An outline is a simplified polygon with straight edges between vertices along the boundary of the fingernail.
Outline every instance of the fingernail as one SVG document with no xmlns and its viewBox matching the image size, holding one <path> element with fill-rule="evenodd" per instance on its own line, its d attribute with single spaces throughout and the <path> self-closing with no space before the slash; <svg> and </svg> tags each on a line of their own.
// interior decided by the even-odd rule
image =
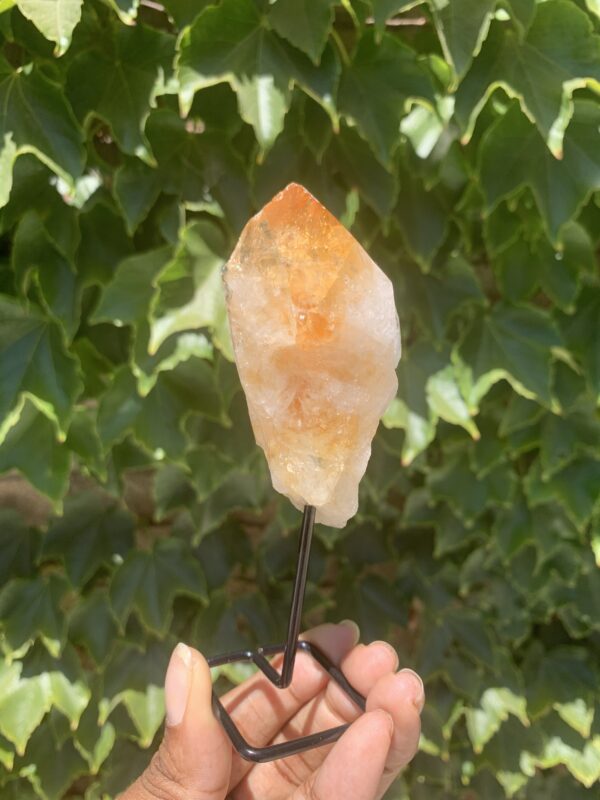
<svg viewBox="0 0 600 800">
<path fill-rule="evenodd" d="M 171 726 L 177 725 L 182 721 L 185 711 L 191 686 L 192 662 L 192 654 L 189 648 L 183 643 L 178 643 L 173 652 L 169 664 L 165 680 L 166 725 Z"/>
<path fill-rule="evenodd" d="M 357 644 L 360 638 L 360 631 L 359 627 L 355 621 L 349 619 L 345 619 L 340 622 L 340 625 L 343 625 L 351 629 L 353 633 L 353 645 Z"/>
<path fill-rule="evenodd" d="M 399 658 L 398 654 L 396 650 L 392 645 L 385 641 L 381 640 L 377 640 L 372 642 L 370 646 L 378 646 L 383 647 L 389 651 L 393 656 L 395 665 L 393 669 L 396 670 L 399 664 Z"/>
<path fill-rule="evenodd" d="M 425 698 L 423 681 L 419 675 L 414 670 L 407 668 L 400 670 L 400 674 L 405 674 L 411 677 L 411 681 L 413 686 L 412 702 L 420 713 L 423 707 Z"/>
</svg>

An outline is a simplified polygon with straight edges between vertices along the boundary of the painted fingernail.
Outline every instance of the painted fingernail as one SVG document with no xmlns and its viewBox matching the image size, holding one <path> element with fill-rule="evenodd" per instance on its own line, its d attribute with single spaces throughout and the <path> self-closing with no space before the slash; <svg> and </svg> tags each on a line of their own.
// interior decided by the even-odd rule
<svg viewBox="0 0 600 800">
<path fill-rule="evenodd" d="M 340 625 L 343 625 L 349 628 L 353 631 L 353 645 L 357 644 L 360 638 L 360 631 L 359 627 L 355 621 L 348 619 L 340 621 Z"/>
<path fill-rule="evenodd" d="M 192 652 L 184 643 L 178 643 L 173 652 L 169 664 L 165 680 L 166 725 L 171 726 L 177 725 L 182 721 L 185 711 L 191 686 L 192 668 Z"/>
<path fill-rule="evenodd" d="M 409 676 L 413 685 L 412 696 L 412 702 L 420 713 L 423 707 L 425 698 L 423 681 L 419 675 L 414 670 L 407 668 L 403 668 L 399 674 L 405 674 Z"/>
<path fill-rule="evenodd" d="M 395 671 L 399 664 L 399 658 L 398 654 L 396 650 L 392 645 L 385 641 L 381 640 L 377 640 L 372 642 L 370 646 L 377 646 L 384 647 L 393 657 L 395 665 L 393 669 Z"/>
</svg>

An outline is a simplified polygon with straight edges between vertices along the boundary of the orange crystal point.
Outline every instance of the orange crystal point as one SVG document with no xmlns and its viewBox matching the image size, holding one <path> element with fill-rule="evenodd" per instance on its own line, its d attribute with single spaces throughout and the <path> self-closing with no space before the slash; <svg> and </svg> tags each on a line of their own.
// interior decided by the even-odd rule
<svg viewBox="0 0 600 800">
<path fill-rule="evenodd" d="M 400 355 L 400 334 L 392 284 L 352 235 L 303 187 L 292 182 L 248 222 L 224 271 L 228 311 L 235 356 L 257 442 L 265 451 L 275 489 L 288 496 L 299 510 L 307 504 L 317 507 L 316 521 L 342 528 L 358 508 L 358 485 L 366 469 L 379 419 L 398 389 L 395 371 Z"/>
</svg>

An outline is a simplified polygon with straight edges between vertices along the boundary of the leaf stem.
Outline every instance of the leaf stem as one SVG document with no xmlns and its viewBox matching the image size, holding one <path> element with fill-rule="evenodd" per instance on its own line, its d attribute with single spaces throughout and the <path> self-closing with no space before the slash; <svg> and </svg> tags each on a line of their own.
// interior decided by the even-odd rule
<svg viewBox="0 0 600 800">
<path fill-rule="evenodd" d="M 335 28 L 332 28 L 331 33 L 332 38 L 336 45 L 343 63 L 345 67 L 350 67 L 350 59 L 349 55 L 341 38 Z"/>
</svg>

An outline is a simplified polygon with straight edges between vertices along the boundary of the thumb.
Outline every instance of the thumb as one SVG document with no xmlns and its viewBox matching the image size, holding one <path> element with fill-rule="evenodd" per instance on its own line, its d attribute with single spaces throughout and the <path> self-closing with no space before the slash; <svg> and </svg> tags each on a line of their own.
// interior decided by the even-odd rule
<svg viewBox="0 0 600 800">
<path fill-rule="evenodd" d="M 121 800 L 223 800 L 228 792 L 232 762 L 232 746 L 220 724 L 213 715 L 211 706 L 212 684 L 208 663 L 200 653 L 180 643 L 174 650 L 169 663 L 165 683 L 166 725 L 163 741 L 146 770 L 122 796 Z"/>
</svg>

